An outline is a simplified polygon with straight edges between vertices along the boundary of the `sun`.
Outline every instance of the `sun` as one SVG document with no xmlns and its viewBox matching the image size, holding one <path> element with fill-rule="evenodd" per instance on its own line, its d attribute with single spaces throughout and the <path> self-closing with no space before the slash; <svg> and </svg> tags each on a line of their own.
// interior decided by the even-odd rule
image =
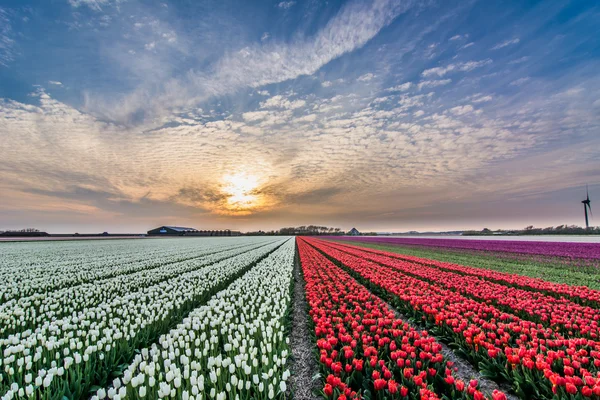
<svg viewBox="0 0 600 400">
<path fill-rule="evenodd" d="M 241 172 L 239 173 L 225 175 L 222 179 L 222 191 L 226 198 L 226 207 L 231 211 L 249 211 L 261 205 L 260 196 L 257 192 L 260 184 L 259 178 L 257 176 Z"/>
</svg>

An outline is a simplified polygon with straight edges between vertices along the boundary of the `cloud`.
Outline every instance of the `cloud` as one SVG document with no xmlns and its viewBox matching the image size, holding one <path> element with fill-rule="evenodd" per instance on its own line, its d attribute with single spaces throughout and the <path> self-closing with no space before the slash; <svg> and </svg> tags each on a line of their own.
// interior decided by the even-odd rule
<svg viewBox="0 0 600 400">
<path fill-rule="evenodd" d="M 508 62 L 508 64 L 512 65 L 519 64 L 523 63 L 529 60 L 531 58 L 528 56 L 524 56 L 519 58 Z"/>
<path fill-rule="evenodd" d="M 452 37 L 448 40 L 453 41 L 459 40 L 464 37 L 461 35 L 456 35 Z"/>
<path fill-rule="evenodd" d="M 291 101 L 285 98 L 281 95 L 277 95 L 270 98 L 265 101 L 260 103 L 260 107 L 264 109 L 265 108 L 294 109 L 302 107 L 306 104 L 306 101 L 299 99 Z"/>
<path fill-rule="evenodd" d="M 12 25 L 11 27 L 9 16 L 7 11 L 0 6 L 0 66 L 7 66 L 10 62 L 14 60 L 14 48 L 15 42 L 13 38 Z"/>
<path fill-rule="evenodd" d="M 279 3 L 278 2 L 278 7 L 284 9 L 288 9 L 295 5 L 296 3 L 296 1 L 283 1 Z"/>
<path fill-rule="evenodd" d="M 511 82 L 510 83 L 511 86 L 520 86 L 524 84 L 529 81 L 530 81 L 530 77 L 524 77 L 515 80 Z"/>
<path fill-rule="evenodd" d="M 468 43 L 464 45 L 461 47 L 459 48 L 462 50 L 470 47 L 474 45 L 475 43 L 473 42 L 469 42 L 471 43 Z"/>
<path fill-rule="evenodd" d="M 267 32 L 264 32 L 261 37 L 261 41 L 263 41 L 263 42 L 269 38 L 270 36 L 271 35 Z"/>
<path fill-rule="evenodd" d="M 123 0 L 68 0 L 69 4 L 74 7 L 77 8 L 81 6 L 86 6 L 95 11 L 101 11 L 102 7 L 109 6 L 114 6 L 114 5 L 118 6 Z"/>
<path fill-rule="evenodd" d="M 263 120 L 269 115 L 269 111 L 255 111 L 253 112 L 246 112 L 242 114 L 242 118 L 246 121 L 251 122 Z"/>
<path fill-rule="evenodd" d="M 363 82 L 367 82 L 373 79 L 376 76 L 372 73 L 367 73 L 357 78 L 357 81 Z"/>
<path fill-rule="evenodd" d="M 445 67 L 438 67 L 427 69 L 422 72 L 422 76 L 426 77 L 437 76 L 441 77 L 451 72 L 466 72 L 488 65 L 492 63 L 492 59 L 485 59 L 487 60 L 463 62 L 465 63 L 450 64 Z"/>
<path fill-rule="evenodd" d="M 492 96 L 488 95 L 486 96 L 478 97 L 472 100 L 473 103 L 479 103 L 488 102 L 493 100 Z"/>
<path fill-rule="evenodd" d="M 313 122 L 316 121 L 317 117 L 317 115 L 315 114 L 310 114 L 308 115 L 307 115 L 294 119 L 294 122 L 299 123 L 309 122 Z"/>
<path fill-rule="evenodd" d="M 413 85 L 411 82 L 407 82 L 396 86 L 385 89 L 386 91 L 391 92 L 403 92 L 409 90 L 412 86 Z"/>
<path fill-rule="evenodd" d="M 320 204 L 327 201 L 330 201 L 332 197 L 344 191 L 338 187 L 324 187 L 308 191 L 297 193 L 293 193 L 288 196 L 284 199 L 292 204 Z"/>
<path fill-rule="evenodd" d="M 64 210 L 78 210 L 76 214 L 101 221 L 131 221 L 137 218 L 149 224 L 147 215 L 170 220 L 177 218 L 203 224 L 229 224 L 234 227 L 256 227 L 273 217 L 274 224 L 305 218 L 318 218 L 346 221 L 350 218 L 373 218 L 374 213 L 401 212 L 396 206 L 400 200 L 405 208 L 418 207 L 418 200 L 426 194 L 433 204 L 443 204 L 443 198 L 473 193 L 473 187 L 486 179 L 478 175 L 503 167 L 562 138 L 567 128 L 581 135 L 599 125 L 597 109 L 593 108 L 597 84 L 572 84 L 560 91 L 545 86 L 538 89 L 545 92 L 520 94 L 514 97 L 504 93 L 501 101 L 488 105 L 492 117 L 475 110 L 475 106 L 439 93 L 418 94 L 385 92 L 389 99 L 374 102 L 372 93 L 351 92 L 321 99 L 318 93 L 300 95 L 287 91 L 258 102 L 254 90 L 241 99 L 245 106 L 205 119 L 203 111 L 185 111 L 159 129 L 120 126 L 102 121 L 56 100 L 42 90 L 35 93 L 40 104 L 31 105 L 9 100 L 0 101 L 0 132 L 12 132 L 0 144 L 0 173 L 3 177 L 0 188 L 6 200 L 0 206 L 0 214 L 29 207 L 55 220 L 64 220 Z M 252 196 L 261 196 L 261 206 L 232 212 L 222 182 L 223 176 L 241 171 L 256 176 L 259 183 Z M 487 94 L 477 92 L 469 101 L 486 100 Z M 546 166 L 554 170 L 557 157 L 549 157 Z M 591 160 L 598 151 L 590 149 L 584 160 Z M 333 104 L 341 108 L 321 112 Z M 573 87 L 585 87 L 586 91 L 572 91 Z M 518 192 L 524 187 L 516 185 L 511 190 Z M 496 183 L 486 183 L 485 188 L 493 188 Z M 528 180 L 537 176 L 527 171 Z"/>
<path fill-rule="evenodd" d="M 490 49 L 492 50 L 496 50 L 507 47 L 512 45 L 517 44 L 521 41 L 520 40 L 519 38 L 515 38 L 513 39 L 504 41 L 504 42 L 499 43 Z"/>
<path fill-rule="evenodd" d="M 47 82 L 51 85 L 61 86 L 63 85 L 62 82 L 58 81 L 51 81 L 53 80 Z"/>
<path fill-rule="evenodd" d="M 355 53 L 361 42 L 346 46 L 347 39 L 371 26 L 363 18 L 366 11 L 380 7 L 385 15 L 391 2 L 352 1 L 332 6 L 307 24 L 278 27 L 277 34 L 262 43 L 259 39 L 265 29 L 243 20 L 226 30 L 228 22 L 210 15 L 170 26 L 162 8 L 154 16 L 144 15 L 143 9 L 114 13 L 111 25 L 123 24 L 110 41 L 107 30 L 90 31 L 90 42 L 107 48 L 89 50 L 106 58 L 120 57 L 116 66 L 101 64 L 101 70 L 115 79 L 97 79 L 101 98 L 92 93 L 94 83 L 86 76 L 49 69 L 35 76 L 37 83 L 68 76 L 69 94 L 53 85 L 47 94 L 40 88 L 32 98 L 0 100 L 0 140 L 1 221 L 54 221 L 57 225 L 82 216 L 111 227 L 116 223 L 155 224 L 186 222 L 208 227 L 226 223 L 228 228 L 269 228 L 285 223 L 321 223 L 392 224 L 406 226 L 404 215 L 449 217 L 461 206 L 468 209 L 481 191 L 498 194 L 501 188 L 512 194 L 527 192 L 531 182 L 555 180 L 552 186 L 598 176 L 599 85 L 594 60 L 579 58 L 567 71 L 554 62 L 574 50 L 572 42 L 553 47 L 554 60 L 547 59 L 543 47 L 528 52 L 531 76 L 545 84 L 524 84 L 519 91 L 509 83 L 525 77 L 520 68 L 510 68 L 511 57 L 500 59 L 492 79 L 485 68 L 463 77 L 458 73 L 478 68 L 479 59 L 461 58 L 458 48 L 470 41 L 462 36 L 449 47 L 437 44 L 435 63 L 424 59 L 433 41 L 447 41 L 449 23 L 428 31 L 431 22 L 408 18 L 387 29 L 359 35 L 363 38 L 384 35 Z M 244 172 L 255 176 L 258 184 L 250 196 L 261 196 L 262 206 L 225 217 L 218 210 L 227 206 L 228 196 L 223 190 L 223 176 Z M 87 90 L 87 108 L 78 109 L 76 91 Z M 274 18 L 284 14 L 275 1 L 266 12 Z M 356 79 L 368 70 L 378 75 L 367 84 Z M 343 24 L 348 8 L 356 11 L 355 24 Z M 82 3 L 80 21 L 97 14 Z M 299 2 L 289 11 L 315 12 Z M 137 86 L 133 94 L 119 98 L 118 91 Z M 346 57 L 327 65 L 343 46 Z M 54 91 L 75 104 L 69 105 L 50 96 Z M 431 66 L 441 68 L 429 76 L 420 75 Z M 573 142 L 586 152 L 564 149 Z M 562 73 L 545 74 L 554 64 Z M 144 44 L 155 42 L 154 51 L 145 51 Z M 448 199 L 457 199 L 447 212 Z M 204 30 L 215 38 L 202 37 Z M 100 98 L 105 108 L 95 106 Z"/>
<path fill-rule="evenodd" d="M 469 105 L 465 105 L 463 106 L 459 106 L 451 108 L 449 110 L 452 114 L 459 115 L 464 115 L 473 112 L 474 110 L 473 106 Z"/>
<path fill-rule="evenodd" d="M 164 83 L 149 82 L 148 87 L 141 87 L 116 102 L 113 96 L 106 100 L 88 95 L 86 109 L 99 113 L 102 117 L 129 123 L 134 115 L 154 115 L 166 113 L 166 110 L 178 107 L 188 107 L 212 97 L 234 92 L 245 87 L 257 88 L 266 85 L 296 78 L 303 75 L 311 75 L 330 62 L 342 55 L 362 47 L 400 14 L 407 11 L 411 6 L 411 2 L 399 2 L 391 0 L 375 0 L 368 3 L 357 1 L 347 4 L 319 31 L 312 37 L 300 37 L 288 43 L 269 41 L 244 48 L 227 54 L 213 65 L 212 72 L 200 71 L 191 71 L 181 79 L 171 79 Z M 158 93 L 154 88 L 163 87 Z"/>
<path fill-rule="evenodd" d="M 423 81 L 419 82 L 417 86 L 420 91 L 424 88 L 432 88 L 446 85 L 452 82 L 452 80 L 450 79 L 445 79 L 443 80 L 431 80 Z"/>
</svg>

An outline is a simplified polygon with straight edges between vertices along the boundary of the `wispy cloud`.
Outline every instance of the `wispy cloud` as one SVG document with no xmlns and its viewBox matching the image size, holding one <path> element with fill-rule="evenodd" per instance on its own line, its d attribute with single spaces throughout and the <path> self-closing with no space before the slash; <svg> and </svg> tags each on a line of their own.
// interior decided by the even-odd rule
<svg viewBox="0 0 600 400">
<path fill-rule="evenodd" d="M 528 82 L 532 78 L 528 77 L 524 77 L 515 80 L 511 82 L 510 83 L 511 86 L 520 86 Z"/>
<path fill-rule="evenodd" d="M 455 115 L 464 115 L 470 113 L 474 111 L 474 109 L 472 105 L 466 105 L 462 106 L 457 106 L 449 109 L 450 112 Z"/>
<path fill-rule="evenodd" d="M 512 65 L 519 64 L 523 63 L 529 60 L 531 58 L 528 56 L 524 56 L 517 59 L 509 61 L 508 64 Z"/>
<path fill-rule="evenodd" d="M 118 121 L 129 121 L 132 115 L 139 115 L 142 109 L 154 115 L 163 113 L 173 107 L 187 107 L 214 96 L 231 93 L 245 87 L 257 88 L 269 84 L 296 78 L 302 75 L 311 75 L 334 59 L 363 46 L 400 14 L 407 11 L 411 6 L 410 2 L 397 2 L 390 0 L 376 0 L 371 3 L 356 1 L 345 6 L 313 37 L 298 39 L 290 43 L 281 43 L 270 41 L 244 48 L 236 52 L 228 53 L 215 64 L 212 73 L 193 71 L 186 75 L 186 79 L 171 80 L 158 92 L 154 89 L 157 85 L 153 82 L 146 87 L 141 87 L 115 103 L 114 99 L 106 100 L 91 96 L 87 98 L 86 108 Z"/>
<path fill-rule="evenodd" d="M 492 63 L 492 59 L 485 59 L 487 60 L 475 61 L 470 61 L 461 63 L 451 64 L 444 67 L 437 67 L 428 69 L 422 72 L 422 76 L 427 77 L 436 76 L 442 77 L 448 73 L 461 71 L 462 72 L 466 72 L 488 65 Z"/>
<path fill-rule="evenodd" d="M 391 92 L 403 92 L 409 90 L 412 86 L 413 84 L 410 82 L 405 82 L 405 83 L 392 87 L 385 89 L 386 91 Z"/>
<path fill-rule="evenodd" d="M 441 80 L 430 80 L 422 81 L 417 84 L 418 89 L 421 90 L 425 88 L 433 88 L 446 85 L 452 82 L 452 80 L 450 79 L 445 79 Z"/>
<path fill-rule="evenodd" d="M 283 1 L 279 3 L 278 2 L 278 7 L 284 9 L 288 9 L 295 5 L 296 3 L 296 1 Z"/>
<path fill-rule="evenodd" d="M 376 76 L 372 73 L 367 73 L 357 78 L 357 81 L 363 82 L 367 82 L 373 79 Z"/>
<path fill-rule="evenodd" d="M 209 8 L 196 4 L 169 3 L 169 7 L 137 0 L 62 0 L 61 30 L 53 25 L 57 21 L 44 20 L 46 2 L 39 2 L 39 14 L 10 9 L 1 21 L 0 52 L 14 58 L 2 68 L 1 93 L 18 95 L 0 101 L 0 163 L 0 220 L 4 224 L 32 222 L 42 229 L 46 220 L 56 225 L 75 220 L 101 231 L 123 223 L 140 232 L 157 223 L 188 223 L 211 228 L 270 229 L 286 224 L 330 224 L 418 226 L 422 220 L 460 218 L 474 221 L 482 197 L 503 200 L 549 187 L 558 189 L 599 178 L 600 82 L 597 75 L 598 63 L 589 29 L 596 20 L 585 15 L 549 26 L 548 22 L 560 7 L 543 1 L 532 7 L 511 2 L 508 13 L 465 23 L 463 16 L 472 9 L 471 3 L 461 3 L 459 12 L 448 2 L 405 3 L 394 0 L 298 3 L 287 9 L 278 6 L 282 0 L 256 5 L 256 16 L 245 15 L 245 7 Z M 259 207 L 232 212 L 223 183 L 232 174 L 251 174 L 257 185 L 250 194 L 261 199 Z M 530 29 L 518 41 L 492 52 L 491 46 L 513 40 L 523 9 L 531 10 Z M 47 92 L 40 86 L 20 90 L 25 84 L 46 84 Z M 66 64 L 57 62 L 56 53 L 72 61 Z M 486 32 L 492 22 L 504 28 Z M 510 216 L 496 208 L 489 215 Z M 67 29 L 77 23 L 77 35 Z"/>
<path fill-rule="evenodd" d="M 472 100 L 473 103 L 479 103 L 488 102 L 493 100 L 493 97 L 489 95 L 485 96 L 478 97 Z"/>
<path fill-rule="evenodd" d="M 0 66 L 7 66 L 9 62 L 13 61 L 14 55 L 14 47 L 15 43 L 12 37 L 13 35 L 12 28 L 8 13 L 8 12 L 0 6 Z"/>
<path fill-rule="evenodd" d="M 520 40 L 519 38 L 516 38 L 508 40 L 499 43 L 493 47 L 492 48 L 491 50 L 496 50 L 507 47 L 512 45 L 517 44 L 521 41 Z"/>
<path fill-rule="evenodd" d="M 103 7 L 108 6 L 117 5 L 126 0 L 68 0 L 69 4 L 74 7 L 86 6 L 96 11 L 101 11 Z"/>
<path fill-rule="evenodd" d="M 270 98 L 263 102 L 261 102 L 260 107 L 264 109 L 265 108 L 293 109 L 303 107 L 306 103 L 306 101 L 299 99 L 294 100 L 290 101 L 290 100 L 281 95 L 277 95 Z"/>
<path fill-rule="evenodd" d="M 454 41 L 466 38 L 468 38 L 468 35 L 462 35 L 458 34 L 454 36 L 449 39 L 450 41 Z"/>
</svg>

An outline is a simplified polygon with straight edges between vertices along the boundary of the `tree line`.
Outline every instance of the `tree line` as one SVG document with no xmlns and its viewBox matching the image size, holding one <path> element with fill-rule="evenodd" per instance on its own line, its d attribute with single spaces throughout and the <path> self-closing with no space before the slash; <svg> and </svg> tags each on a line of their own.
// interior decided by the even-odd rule
<svg viewBox="0 0 600 400">
<path fill-rule="evenodd" d="M 279 230 L 263 231 L 248 232 L 247 235 L 274 235 L 297 236 L 331 235 L 344 235 L 345 233 L 342 229 L 335 227 L 331 227 L 312 225 L 307 226 L 289 227 L 280 228 Z"/>
<path fill-rule="evenodd" d="M 485 228 L 480 231 L 467 231 L 463 232 L 463 235 L 478 235 L 476 236 L 483 235 L 585 235 L 600 234 L 600 227 L 593 227 L 585 228 L 575 225 L 562 225 L 543 228 L 537 228 L 531 225 L 521 230 L 495 230 L 495 231 Z"/>
</svg>

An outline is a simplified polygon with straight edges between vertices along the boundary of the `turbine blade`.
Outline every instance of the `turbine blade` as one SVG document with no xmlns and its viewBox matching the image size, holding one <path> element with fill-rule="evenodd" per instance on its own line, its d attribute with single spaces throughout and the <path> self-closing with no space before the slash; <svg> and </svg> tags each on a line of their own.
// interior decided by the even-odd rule
<svg viewBox="0 0 600 400">
<path fill-rule="evenodd" d="M 589 191 L 587 183 L 586 185 L 586 191 L 587 199 L 589 202 Z"/>
</svg>

